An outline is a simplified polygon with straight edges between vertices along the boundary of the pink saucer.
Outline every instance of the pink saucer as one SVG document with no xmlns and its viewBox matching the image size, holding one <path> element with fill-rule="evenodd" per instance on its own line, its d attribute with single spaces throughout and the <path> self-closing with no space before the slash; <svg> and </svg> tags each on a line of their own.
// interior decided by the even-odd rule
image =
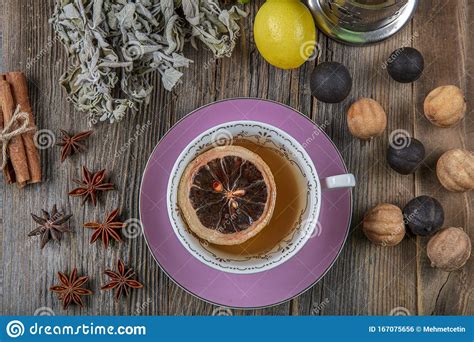
<svg viewBox="0 0 474 342">
<path fill-rule="evenodd" d="M 185 290 L 199 298 L 217 305 L 242 308 L 255 308 L 275 305 L 291 299 L 308 289 L 324 276 L 339 255 L 348 234 L 352 212 L 352 200 L 351 191 L 346 189 L 323 192 L 321 212 L 315 234 L 293 258 L 274 269 L 254 274 L 230 274 L 208 267 L 195 258 L 187 251 L 176 237 L 168 218 L 166 197 L 168 181 L 172 168 L 182 150 L 203 131 L 222 123 L 239 120 L 250 120 L 268 123 L 285 131 L 302 144 L 311 158 L 321 178 L 347 173 L 343 159 L 334 144 L 318 126 L 302 114 L 287 106 L 267 100 L 246 98 L 238 98 L 225 100 L 207 105 L 194 111 L 181 120 L 166 134 L 155 148 L 149 159 L 143 178 L 140 196 L 140 213 L 145 237 L 150 250 L 159 265 L 170 278 Z"/>
</svg>

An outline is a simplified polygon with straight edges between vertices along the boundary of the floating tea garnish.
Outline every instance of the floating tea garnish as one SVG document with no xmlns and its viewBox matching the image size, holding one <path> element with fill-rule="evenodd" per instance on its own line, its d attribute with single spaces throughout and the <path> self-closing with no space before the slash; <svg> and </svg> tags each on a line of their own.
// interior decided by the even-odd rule
<svg viewBox="0 0 474 342">
<path fill-rule="evenodd" d="M 259 233 L 268 223 L 272 216 L 276 199 L 276 186 L 270 169 L 260 156 L 241 146 L 224 146 L 214 148 L 202 154 L 188 165 L 180 181 L 178 196 L 178 203 L 189 228 L 200 237 L 212 243 L 220 245 L 234 245 L 242 243 Z"/>
</svg>

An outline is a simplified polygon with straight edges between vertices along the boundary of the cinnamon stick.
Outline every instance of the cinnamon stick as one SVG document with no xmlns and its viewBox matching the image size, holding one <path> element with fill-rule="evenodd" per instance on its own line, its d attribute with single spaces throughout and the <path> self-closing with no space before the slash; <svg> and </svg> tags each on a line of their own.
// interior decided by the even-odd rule
<svg viewBox="0 0 474 342">
<path fill-rule="evenodd" d="M 20 104 L 20 110 L 29 114 L 30 123 L 29 127 L 36 128 L 28 93 L 28 86 L 26 78 L 24 74 L 20 72 L 8 72 L 6 78 L 11 87 L 12 93 L 16 106 Z M 34 137 L 35 131 L 23 134 L 22 138 L 25 149 L 30 177 L 29 183 L 36 183 L 41 182 L 42 177 L 41 170 L 40 158 L 38 150 L 34 141 Z"/>
<path fill-rule="evenodd" d="M 6 166 L 3 170 L 3 172 L 4 178 L 7 184 L 10 184 L 15 183 L 15 175 L 13 167 L 11 163 L 11 162 L 10 158 L 7 162 Z M 3 112 L 2 109 L 1 102 L 0 105 L 0 130 L 3 130 L 4 126 Z M 6 80 L 6 79 L 5 75 L 1 74 L 0 75 L 0 81 L 2 80 Z"/>
<path fill-rule="evenodd" d="M 23 187 L 30 178 L 27 159 L 25 150 L 21 136 L 17 136 L 12 138 L 8 146 L 9 155 L 19 187 Z M 6 80 L 0 80 L 0 98 L 3 114 L 3 120 L 5 124 L 11 121 L 15 108 L 14 100 L 11 92 L 10 85 Z"/>
</svg>

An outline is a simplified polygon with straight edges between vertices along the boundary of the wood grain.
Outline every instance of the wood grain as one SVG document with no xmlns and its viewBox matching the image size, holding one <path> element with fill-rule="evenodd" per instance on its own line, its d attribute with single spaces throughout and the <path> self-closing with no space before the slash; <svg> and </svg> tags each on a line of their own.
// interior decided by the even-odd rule
<svg viewBox="0 0 474 342">
<path fill-rule="evenodd" d="M 454 148 L 465 148 L 472 151 L 474 147 L 473 132 L 474 126 L 472 93 L 473 89 L 472 69 L 473 37 L 468 28 L 473 19 L 468 17 L 468 1 L 447 1 L 431 7 L 422 1 L 420 10 L 430 13 L 430 21 L 415 18 L 414 25 L 415 31 L 420 32 L 420 38 L 414 39 L 414 46 L 424 54 L 427 62 L 427 71 L 420 82 L 415 83 L 413 95 L 415 106 L 412 114 L 415 126 L 415 134 L 424 141 L 429 153 L 425 161 L 425 166 L 417 176 L 416 195 L 428 195 L 438 198 L 445 210 L 445 226 L 463 227 L 473 240 L 474 234 L 472 211 L 474 198 L 472 192 L 463 194 L 449 192 L 443 188 L 437 180 L 435 173 L 436 161 L 444 151 Z M 426 253 L 426 239 L 417 238 L 416 242 L 417 248 L 417 284 L 419 289 L 418 302 L 419 313 L 439 315 L 472 314 L 474 301 L 472 283 L 474 276 L 474 263 L 470 262 L 459 272 L 447 273 L 433 269 L 429 265 Z M 426 95 L 437 86 L 452 84 L 463 89 L 468 105 L 468 111 L 465 120 L 455 127 L 444 129 L 440 129 L 428 123 L 423 114 L 423 102 Z M 435 44 L 443 44 L 443 49 L 432 49 Z M 450 30 L 444 29 L 449 25 Z"/>
<path fill-rule="evenodd" d="M 32 314 L 40 308 L 51 308 L 56 314 L 145 315 L 211 315 L 215 307 L 189 295 L 164 275 L 154 261 L 141 236 L 105 250 L 99 245 L 89 245 L 90 233 L 82 228 L 82 222 L 101 219 L 105 212 L 121 206 L 123 219 L 138 218 L 138 202 L 140 182 L 147 158 L 161 137 L 181 118 L 194 109 L 213 101 L 238 96 L 260 97 L 278 101 L 296 108 L 322 126 L 341 151 L 349 169 L 356 175 L 359 184 L 354 193 L 354 216 L 349 239 L 335 265 L 317 285 L 288 303 L 262 310 L 232 310 L 233 315 L 339 315 L 385 315 L 401 308 L 415 314 L 473 315 L 474 311 L 472 288 L 474 263 L 471 259 L 461 272 L 445 273 L 430 268 L 425 252 L 426 240 L 409 236 L 398 247 L 382 248 L 371 245 L 362 234 L 360 224 L 365 211 L 380 202 L 394 203 L 402 207 L 414 196 L 426 194 L 439 198 L 445 209 L 446 224 L 465 228 L 473 239 L 472 194 L 452 194 L 440 188 L 433 169 L 438 156 L 448 148 L 461 147 L 473 150 L 474 121 L 472 100 L 474 68 L 472 28 L 474 4 L 468 0 L 454 1 L 422 1 L 415 18 L 396 36 L 379 44 L 366 47 L 348 47 L 319 35 L 322 53 L 318 60 L 309 62 L 297 70 L 285 71 L 271 67 L 260 56 L 253 41 L 252 21 L 262 1 L 254 1 L 247 7 L 251 16 L 242 23 L 243 35 L 232 58 L 215 60 L 208 51 L 188 49 L 185 54 L 196 62 L 185 72 L 183 82 L 170 94 L 161 87 L 158 75 L 152 75 L 150 81 L 157 86 L 151 103 L 119 124 L 99 126 L 88 142 L 88 152 L 74 157 L 61 164 L 59 147 L 40 150 L 45 182 L 21 189 L 3 185 L 0 263 L 0 306 L 4 315 Z M 47 21 L 53 10 L 53 1 L 5 0 L 0 24 L 3 58 L 2 71 L 24 70 L 30 86 L 30 96 L 38 127 L 57 135 L 61 128 L 75 132 L 87 129 L 85 114 L 73 111 L 57 81 L 68 65 L 62 45 L 55 38 Z M 87 301 L 84 310 L 75 307 L 65 312 L 47 289 L 58 281 L 55 274 L 59 271 L 71 271 L 76 265 L 80 272 L 91 276 L 90 287 L 96 290 L 106 280 L 99 270 L 113 267 L 119 256 L 136 269 L 139 279 L 147 286 L 120 303 L 113 302 L 111 293 L 98 293 Z M 456 84 L 465 91 L 469 109 L 466 119 L 457 127 L 443 130 L 429 124 L 422 114 L 422 101 L 431 88 L 445 84 Z M 309 76 L 316 63 L 322 61 L 336 61 L 346 64 L 353 77 L 353 90 L 349 98 L 340 104 L 320 104 L 310 95 Z M 424 167 L 414 176 L 401 176 L 390 170 L 384 161 L 390 133 L 401 128 L 424 142 L 429 152 Z M 362 96 L 378 100 L 388 113 L 388 128 L 383 136 L 368 142 L 362 142 L 353 138 L 347 130 L 345 112 L 350 103 Z M 51 208 L 56 202 L 64 211 L 74 213 L 71 223 L 74 233 L 40 251 L 39 241 L 27 237 L 28 232 L 35 229 L 29 213 Z M 106 167 L 117 190 L 105 194 L 97 207 L 81 206 L 79 200 L 65 195 L 73 186 L 72 179 L 79 177 L 82 164 L 94 170 Z M 414 46 L 425 55 L 426 69 L 421 79 L 413 84 L 398 84 L 389 78 L 383 65 L 390 52 L 401 46 Z M 135 133 L 144 126 L 144 133 L 135 138 Z"/>
</svg>

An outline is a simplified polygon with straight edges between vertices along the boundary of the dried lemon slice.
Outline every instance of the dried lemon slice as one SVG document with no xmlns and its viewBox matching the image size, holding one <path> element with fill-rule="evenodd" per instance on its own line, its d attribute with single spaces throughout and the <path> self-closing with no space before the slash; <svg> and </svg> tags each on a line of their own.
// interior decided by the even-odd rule
<svg viewBox="0 0 474 342">
<path fill-rule="evenodd" d="M 221 245 L 234 245 L 242 243 L 259 233 L 269 222 L 274 210 L 276 198 L 276 185 L 270 169 L 260 156 L 241 146 L 222 146 L 213 148 L 194 159 L 186 168 L 181 179 L 178 192 L 178 205 L 190 229 L 201 238 L 211 243 Z"/>
</svg>

